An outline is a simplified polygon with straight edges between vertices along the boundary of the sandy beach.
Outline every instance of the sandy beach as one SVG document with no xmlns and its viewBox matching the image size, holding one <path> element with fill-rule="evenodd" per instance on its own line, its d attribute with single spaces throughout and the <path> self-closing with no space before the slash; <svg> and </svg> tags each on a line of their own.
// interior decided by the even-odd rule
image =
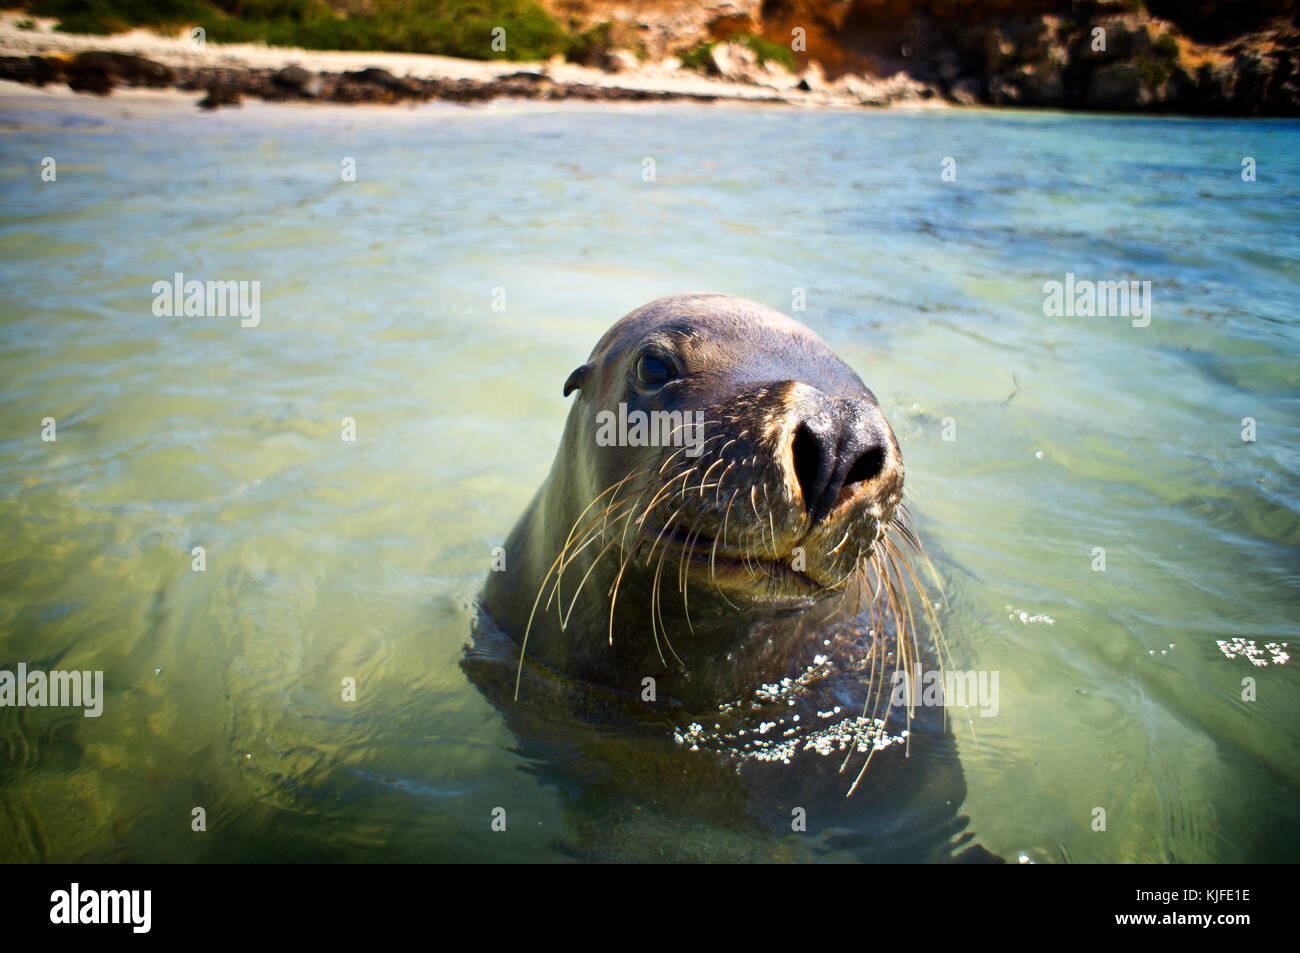
<svg viewBox="0 0 1300 953">
<path fill-rule="evenodd" d="M 197 43 L 186 33 L 168 36 L 141 29 L 104 37 L 55 32 L 56 21 L 9 12 L 0 14 L 0 58 L 53 57 L 66 60 L 85 52 L 103 51 L 143 57 L 207 83 L 206 75 L 278 70 L 293 66 L 330 77 L 368 69 L 384 70 L 398 78 L 426 84 L 456 84 L 456 89 L 483 91 L 482 99 L 515 94 L 530 98 L 641 99 L 781 103 L 804 106 L 843 107 L 903 105 L 932 107 L 947 104 L 931 90 L 903 74 L 881 79 L 847 76 L 827 83 L 818 67 L 795 74 L 771 64 L 755 82 L 736 82 L 683 68 L 676 58 L 638 63 L 616 72 L 568 63 L 557 57 L 544 63 L 501 60 L 480 61 L 419 54 L 304 50 L 261 45 Z M 502 81 L 513 79 L 515 86 L 498 87 Z M 35 29 L 19 28 L 21 22 L 34 23 Z"/>
</svg>

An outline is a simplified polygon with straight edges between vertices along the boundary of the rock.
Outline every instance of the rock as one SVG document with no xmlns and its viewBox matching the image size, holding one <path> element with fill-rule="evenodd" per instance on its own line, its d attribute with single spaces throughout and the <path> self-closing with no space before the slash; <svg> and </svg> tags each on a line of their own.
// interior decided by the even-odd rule
<svg viewBox="0 0 1300 953">
<path fill-rule="evenodd" d="M 831 86 L 832 90 L 841 91 L 847 97 L 861 105 L 870 106 L 887 106 L 891 98 L 886 84 L 863 77 L 856 74 L 846 74 L 841 77 Z"/>
<path fill-rule="evenodd" d="M 928 85 L 915 79 L 905 72 L 898 72 L 886 79 L 882 85 L 883 90 L 889 102 L 901 102 L 929 99 L 935 95 L 934 89 Z"/>
<path fill-rule="evenodd" d="M 800 80 L 796 88 L 805 91 L 815 91 L 825 89 L 827 84 L 824 71 L 820 63 L 815 60 L 810 60 L 805 69 L 800 75 Z"/>
<path fill-rule="evenodd" d="M 983 55 L 985 73 L 990 74 L 996 74 L 1001 72 L 1011 64 L 1015 53 L 1015 47 L 1000 29 L 992 28 L 985 33 Z"/>
<path fill-rule="evenodd" d="M 1019 86 L 1004 77 L 994 76 L 988 80 L 988 100 L 995 105 L 1018 105 L 1022 103 L 1023 93 Z"/>
<path fill-rule="evenodd" d="M 409 99 L 426 100 L 429 94 L 423 83 L 408 77 L 399 79 L 385 69 L 371 67 L 366 69 L 343 73 L 332 97 L 347 102 L 397 102 Z M 540 74 L 530 74 L 540 79 L 546 79 Z"/>
<path fill-rule="evenodd" d="M 709 50 L 708 71 L 729 81 L 753 83 L 758 81 L 760 74 L 756 55 L 748 46 L 734 43 L 717 43 Z"/>
<path fill-rule="evenodd" d="M 603 57 L 602 68 L 608 73 L 626 73 L 635 72 L 640 69 L 640 61 L 634 54 L 626 50 L 614 50 L 609 52 Z"/>
<path fill-rule="evenodd" d="M 941 53 L 944 42 L 943 32 L 939 24 L 928 13 L 918 12 L 911 15 L 902 27 L 900 51 L 904 57 L 923 62 L 933 59 Z"/>
<path fill-rule="evenodd" d="M 956 53 L 950 49 L 939 56 L 937 71 L 939 78 L 944 81 L 950 83 L 954 81 L 962 72 L 960 61 Z"/>
<path fill-rule="evenodd" d="M 1146 104 L 1147 98 L 1137 66 L 1129 63 L 1117 63 L 1103 66 L 1094 71 L 1089 81 L 1085 98 L 1087 106 L 1102 109 L 1136 109 Z"/>
<path fill-rule="evenodd" d="M 1011 37 L 1016 53 L 1016 58 L 1021 62 L 1035 62 L 1045 56 L 1048 48 L 1054 41 L 1052 26 L 1043 18 L 1035 18 L 1015 24 L 1011 32 Z"/>
<path fill-rule="evenodd" d="M 972 106 L 979 104 L 980 86 L 979 81 L 971 77 L 962 77 L 952 84 L 949 94 L 954 101 L 965 106 Z"/>
<path fill-rule="evenodd" d="M 409 79 L 399 79 L 390 72 L 384 69 L 371 67 L 358 71 L 347 72 L 342 75 L 357 82 L 378 86 L 395 93 L 411 93 L 417 90 L 415 86 Z"/>
<path fill-rule="evenodd" d="M 1236 77 L 1233 100 L 1239 110 L 1248 114 L 1257 113 L 1268 98 L 1269 87 L 1274 71 L 1274 64 L 1258 52 L 1252 50 L 1239 53 L 1234 62 Z"/>
<path fill-rule="evenodd" d="M 171 68 L 147 59 L 129 54 L 101 51 L 91 51 L 78 54 L 67 66 L 66 73 L 69 87 L 75 91 L 106 95 L 119 83 L 135 86 L 167 87 L 175 80 L 175 73 Z"/>
<path fill-rule="evenodd" d="M 750 13 L 742 11 L 734 12 L 728 11 L 707 22 L 707 29 L 710 35 L 717 39 L 725 39 L 740 33 L 754 34 L 759 32 L 758 27 Z M 722 6 L 730 7 L 730 3 Z"/>
<path fill-rule="evenodd" d="M 214 110 L 224 106 L 241 106 L 242 98 L 238 89 L 233 86 L 214 84 L 208 87 L 206 97 L 198 102 L 199 107 L 206 110 Z"/>
<path fill-rule="evenodd" d="M 1196 99 L 1212 111 L 1225 111 L 1233 99 L 1236 80 L 1236 71 L 1231 63 L 1215 65 L 1206 62 L 1198 70 L 1196 76 Z"/>
<path fill-rule="evenodd" d="M 1145 24 L 1134 24 L 1122 18 L 1108 17 L 1095 22 L 1083 33 L 1083 47 L 1091 57 L 1113 61 L 1127 59 L 1136 53 L 1146 50 L 1150 45 L 1150 36 Z M 1105 50 L 1092 51 L 1092 30 L 1097 27 L 1105 29 Z"/>
<path fill-rule="evenodd" d="M 1284 0 L 1199 0 L 1192 2 L 1185 0 L 1156 0 L 1147 4 L 1155 15 L 1174 22 L 1189 36 L 1202 43 L 1219 43 L 1263 28 L 1272 17 L 1294 16 L 1294 4 Z"/>
<path fill-rule="evenodd" d="M 1296 60 L 1300 58 L 1294 50 L 1290 52 L 1278 50 L 1271 54 L 1275 63 L 1275 70 L 1269 105 L 1269 111 L 1273 114 L 1294 116 L 1300 113 L 1300 72 L 1296 68 Z"/>
<path fill-rule="evenodd" d="M 48 83 L 58 81 L 64 77 L 65 63 L 54 56 L 31 55 L 26 57 L 8 59 L 6 65 L 12 67 L 4 71 L 3 78 L 11 79 L 41 87 Z"/>
<path fill-rule="evenodd" d="M 272 82 L 276 85 L 308 98 L 316 98 L 320 95 L 321 83 L 319 76 L 295 64 L 286 67 L 280 70 L 274 75 Z"/>
<path fill-rule="evenodd" d="M 1037 62 L 1023 70 L 1020 85 L 1024 91 L 1027 104 L 1041 106 L 1062 106 L 1065 101 L 1065 71 L 1069 64 L 1069 52 L 1064 46 L 1054 44 L 1045 47 L 1042 55 Z"/>
<path fill-rule="evenodd" d="M 311 79 L 313 74 L 298 65 L 294 64 L 283 68 L 274 75 L 273 82 L 280 85 L 296 89 L 301 88 Z"/>
</svg>

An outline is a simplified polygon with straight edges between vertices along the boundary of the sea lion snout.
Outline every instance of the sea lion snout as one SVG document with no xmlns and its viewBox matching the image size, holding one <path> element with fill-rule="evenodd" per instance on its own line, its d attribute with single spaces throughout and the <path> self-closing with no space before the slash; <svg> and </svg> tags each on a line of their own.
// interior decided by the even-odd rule
<svg viewBox="0 0 1300 953">
<path fill-rule="evenodd" d="M 857 505 L 864 505 L 893 497 L 901 486 L 903 475 L 902 461 L 891 429 L 877 407 L 866 400 L 827 397 L 816 391 L 802 399 L 791 412 L 794 419 L 789 455 L 784 458 L 792 472 L 786 483 L 797 489 L 812 526 L 821 523 L 834 512 Z"/>
</svg>

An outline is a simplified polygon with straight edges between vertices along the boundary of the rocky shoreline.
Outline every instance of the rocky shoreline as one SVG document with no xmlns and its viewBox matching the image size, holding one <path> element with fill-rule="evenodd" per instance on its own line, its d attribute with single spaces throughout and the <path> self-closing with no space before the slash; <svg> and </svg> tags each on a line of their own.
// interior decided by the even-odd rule
<svg viewBox="0 0 1300 953">
<path fill-rule="evenodd" d="M 544 0 L 555 12 L 568 11 L 582 27 L 613 16 L 626 36 L 655 56 L 691 44 L 720 44 L 755 35 L 768 43 L 793 46 L 796 70 L 819 66 L 829 82 L 902 74 L 953 104 L 1234 116 L 1300 116 L 1300 4 L 1293 0 L 702 0 Z M 710 71 L 721 76 L 754 76 L 752 68 L 706 63 Z"/>
<path fill-rule="evenodd" d="M 41 32 L 15 30 L 12 16 L 0 15 L 0 78 L 37 87 L 64 84 L 77 93 L 105 96 L 118 88 L 172 88 L 196 95 L 200 108 L 217 109 L 248 101 L 357 104 L 408 104 L 435 101 L 469 104 L 505 99 L 625 102 L 748 102 L 840 107 L 944 104 L 934 88 L 902 74 L 876 79 L 848 76 L 829 82 L 816 62 L 796 75 L 772 65 L 759 68 L 748 48 L 722 43 L 710 55 L 711 76 L 683 67 L 675 57 L 647 63 L 621 51 L 606 57 L 596 66 L 568 63 L 557 57 L 545 63 L 469 60 L 414 54 L 310 51 L 249 45 L 192 45 L 185 36 L 167 37 L 141 30 L 110 37 L 75 36 L 54 32 L 49 22 Z"/>
<path fill-rule="evenodd" d="M 0 17 L 0 79 L 38 86 L 63 83 L 76 92 L 106 96 L 118 87 L 174 88 L 193 94 L 204 110 L 238 105 L 245 100 L 377 104 L 441 101 L 469 104 L 503 99 L 633 102 L 742 102 L 841 107 L 984 105 L 1231 116 L 1300 116 L 1300 29 L 1284 15 L 1213 31 L 1189 22 L 1177 24 L 1130 4 L 1085 0 L 1072 3 L 992 1 L 984 19 L 966 21 L 934 2 L 895 4 L 858 0 L 839 5 L 791 3 L 723 3 L 691 8 L 691 25 L 667 19 L 664 26 L 688 31 L 702 53 L 691 70 L 671 53 L 647 60 L 622 49 L 607 50 L 593 64 L 474 61 L 416 54 L 318 52 L 253 46 L 196 46 L 182 36 L 167 37 L 141 31 L 110 37 L 71 36 L 52 31 L 52 23 L 20 30 L 11 14 Z M 797 72 L 758 59 L 741 37 L 782 35 L 789 23 L 806 24 L 807 50 L 796 56 Z"/>
<path fill-rule="evenodd" d="M 581 99 L 595 101 L 658 101 L 679 100 L 714 101 L 721 96 L 698 93 L 628 89 L 580 84 L 557 84 L 541 73 L 520 71 L 485 81 L 470 79 L 399 77 L 385 69 L 375 67 L 343 72 L 312 72 L 294 64 L 280 69 L 222 66 L 172 67 L 129 54 L 91 50 L 66 61 L 51 56 L 0 57 L 0 78 L 39 87 L 64 81 L 72 91 L 104 96 L 118 87 L 174 88 L 186 92 L 203 92 L 197 103 L 203 110 L 240 105 L 247 97 L 269 102 L 301 101 L 352 104 L 418 103 L 439 100 L 460 103 L 486 102 L 499 98 L 542 99 Z"/>
</svg>

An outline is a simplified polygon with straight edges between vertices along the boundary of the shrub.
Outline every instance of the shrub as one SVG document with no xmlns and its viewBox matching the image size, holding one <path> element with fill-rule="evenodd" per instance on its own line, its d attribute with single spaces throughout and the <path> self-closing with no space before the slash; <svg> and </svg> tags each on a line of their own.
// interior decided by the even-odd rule
<svg viewBox="0 0 1300 953">
<path fill-rule="evenodd" d="M 788 47 L 753 34 L 742 33 L 731 36 L 726 42 L 743 44 L 753 51 L 760 66 L 770 60 L 775 61 L 793 73 L 795 66 L 793 53 Z M 678 54 L 683 66 L 701 72 L 708 72 L 710 68 L 709 54 L 718 41 L 707 41 Z"/>
<path fill-rule="evenodd" d="M 211 8 L 201 0 L 39 0 L 31 5 L 30 13 L 59 19 L 58 29 L 64 32 L 102 34 L 122 31 L 137 26 L 178 26 L 198 20 L 211 12 Z"/>
<path fill-rule="evenodd" d="M 256 42 L 305 48 L 427 53 L 477 59 L 543 59 L 568 50 L 571 40 L 557 21 L 533 0 L 378 0 L 371 12 L 337 16 L 324 0 L 70 0 L 39 0 L 31 7 L 34 14 L 60 18 L 60 29 L 71 32 L 113 33 L 134 26 L 171 27 L 194 23 L 203 26 L 212 42 Z M 492 50 L 494 28 L 505 28 L 506 50 Z"/>
</svg>

